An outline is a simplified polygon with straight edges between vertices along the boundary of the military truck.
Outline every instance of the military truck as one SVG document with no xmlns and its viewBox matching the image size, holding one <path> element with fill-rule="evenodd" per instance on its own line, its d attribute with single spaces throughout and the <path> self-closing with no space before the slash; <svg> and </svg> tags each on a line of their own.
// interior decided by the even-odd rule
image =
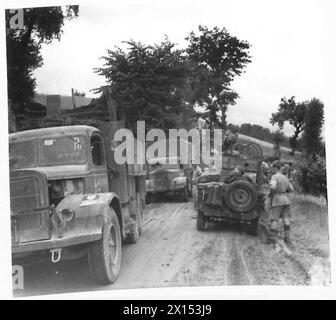
<svg viewBox="0 0 336 320">
<path fill-rule="evenodd" d="M 137 242 L 143 230 L 143 217 L 145 182 L 145 170 L 128 164 L 119 165 L 115 162 L 114 155 L 116 144 L 113 140 L 115 130 L 124 127 L 123 121 L 110 121 L 99 128 L 83 125 L 75 125 L 46 128 L 18 132 L 9 135 L 11 229 L 12 241 L 12 258 L 14 264 L 40 263 L 47 260 L 56 263 L 63 260 L 76 259 L 87 256 L 89 269 L 94 279 L 101 284 L 113 283 L 117 278 L 120 270 L 122 253 L 122 241 Z"/>
<path fill-rule="evenodd" d="M 165 158 L 153 158 L 148 161 L 148 178 L 146 181 L 146 195 L 148 198 L 148 202 L 156 202 L 158 196 L 171 193 L 181 201 L 186 202 L 192 194 L 192 187 L 191 183 L 193 166 L 186 164 L 181 164 L 179 157 L 167 157 Z"/>
<path fill-rule="evenodd" d="M 263 207 L 264 194 L 261 193 L 260 186 L 262 151 L 260 147 L 253 143 L 247 143 L 239 142 L 232 152 L 224 152 L 222 169 L 220 174 L 211 173 L 202 175 L 199 179 L 196 201 L 197 215 L 196 225 L 197 229 L 201 231 L 205 230 L 207 222 L 231 222 L 243 225 L 247 232 L 256 236 L 258 229 L 258 223 Z M 232 170 L 238 166 L 244 168 L 245 175 L 236 177 L 232 176 Z M 230 178 L 230 174 L 233 179 L 225 179 L 225 177 Z"/>
</svg>

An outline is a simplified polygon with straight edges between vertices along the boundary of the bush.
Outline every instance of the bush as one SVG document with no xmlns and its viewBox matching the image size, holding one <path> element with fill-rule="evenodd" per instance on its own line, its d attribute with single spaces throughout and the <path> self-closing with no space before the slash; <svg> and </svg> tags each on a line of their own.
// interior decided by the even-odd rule
<svg viewBox="0 0 336 320">
<path fill-rule="evenodd" d="M 309 194 L 317 196 L 324 196 L 327 200 L 327 189 L 326 166 L 326 159 L 321 156 L 311 156 L 300 163 L 296 177 L 296 178 L 301 188 L 303 193 Z"/>
</svg>

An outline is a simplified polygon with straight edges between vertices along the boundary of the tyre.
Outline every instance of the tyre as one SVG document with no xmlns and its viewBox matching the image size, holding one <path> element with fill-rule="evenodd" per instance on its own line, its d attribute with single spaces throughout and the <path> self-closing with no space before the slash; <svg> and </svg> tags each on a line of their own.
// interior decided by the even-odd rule
<svg viewBox="0 0 336 320">
<path fill-rule="evenodd" d="M 197 213 L 197 219 L 196 224 L 197 230 L 201 231 L 205 230 L 206 222 L 203 212 L 199 211 Z"/>
<path fill-rule="evenodd" d="M 113 209 L 109 207 L 109 213 L 111 220 L 103 226 L 102 234 L 102 238 L 99 240 L 89 244 L 88 249 L 88 261 L 91 274 L 94 280 L 101 284 L 106 284 L 113 283 L 117 278 L 120 272 L 121 258 L 121 233 L 118 219 Z"/>
<path fill-rule="evenodd" d="M 245 223 L 244 228 L 246 232 L 247 233 L 253 236 L 257 236 L 258 234 L 258 220 L 260 219 L 256 218 L 254 219 L 249 223 L 251 224 L 246 224 Z"/>
<path fill-rule="evenodd" d="M 256 206 L 258 200 L 257 197 L 257 193 L 253 186 L 249 182 L 242 180 L 237 180 L 229 184 L 224 194 L 224 199 L 227 206 L 232 210 L 236 212 L 246 212 L 252 209 Z"/>
</svg>

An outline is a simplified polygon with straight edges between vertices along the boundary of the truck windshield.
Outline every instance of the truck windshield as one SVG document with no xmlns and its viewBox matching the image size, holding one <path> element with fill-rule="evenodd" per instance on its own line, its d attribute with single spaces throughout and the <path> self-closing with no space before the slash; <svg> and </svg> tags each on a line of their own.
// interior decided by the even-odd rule
<svg viewBox="0 0 336 320">
<path fill-rule="evenodd" d="M 82 163 L 86 161 L 85 142 L 84 137 L 78 136 L 61 136 L 63 137 L 50 138 L 42 139 L 40 143 L 41 145 L 40 151 L 41 149 L 40 161 L 42 165 L 72 164 Z"/>
<path fill-rule="evenodd" d="M 9 144 L 9 154 L 10 166 L 14 168 L 18 168 L 33 167 L 37 165 L 37 151 L 36 142 L 34 139 L 33 141 L 17 142 L 13 142 Z"/>
<path fill-rule="evenodd" d="M 53 137 L 36 140 L 23 141 L 10 143 L 9 148 L 10 168 L 20 168 L 35 167 L 43 165 L 45 166 L 67 164 L 78 164 L 86 161 L 85 138 L 82 136 L 64 136 L 60 137 Z M 40 156 L 37 156 L 39 152 Z"/>
</svg>

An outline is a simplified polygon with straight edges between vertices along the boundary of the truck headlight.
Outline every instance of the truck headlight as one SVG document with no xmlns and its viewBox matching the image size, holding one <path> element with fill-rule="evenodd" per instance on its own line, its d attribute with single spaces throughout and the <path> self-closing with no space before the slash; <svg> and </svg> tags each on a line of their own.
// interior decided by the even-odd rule
<svg viewBox="0 0 336 320">
<path fill-rule="evenodd" d="M 65 208 L 66 209 L 62 209 L 60 212 L 61 219 L 66 222 L 72 221 L 75 216 L 75 212 L 72 210 Z"/>
</svg>

